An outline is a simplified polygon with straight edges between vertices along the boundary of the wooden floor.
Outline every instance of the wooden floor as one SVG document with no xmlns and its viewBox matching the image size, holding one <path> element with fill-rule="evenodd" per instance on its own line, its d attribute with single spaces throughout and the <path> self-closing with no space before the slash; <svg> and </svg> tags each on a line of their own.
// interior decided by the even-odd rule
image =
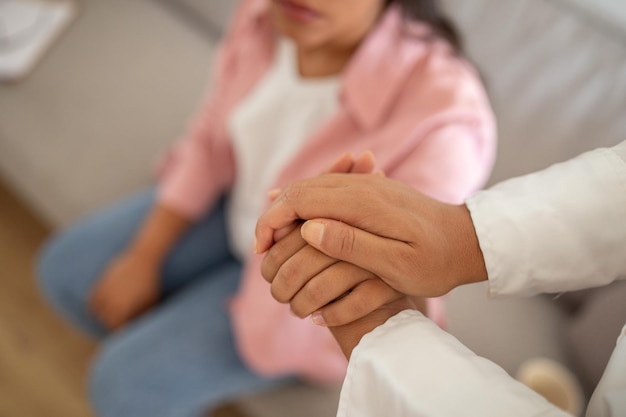
<svg viewBox="0 0 626 417">
<path fill-rule="evenodd" d="M 92 415 L 85 400 L 85 385 L 84 370 L 94 349 L 94 345 L 59 321 L 42 300 L 37 291 L 32 272 L 33 259 L 39 246 L 48 234 L 47 228 L 24 208 L 4 186 L 0 183 L 0 417 L 87 417 Z"/>
<path fill-rule="evenodd" d="M 50 232 L 0 181 L 0 417 L 94 417 L 86 400 L 86 371 L 88 363 L 96 348 L 95 344 L 59 320 L 39 295 L 33 276 L 33 261 L 38 248 Z M 226 407 L 214 413 L 215 417 L 243 417 L 233 407 Z"/>
</svg>

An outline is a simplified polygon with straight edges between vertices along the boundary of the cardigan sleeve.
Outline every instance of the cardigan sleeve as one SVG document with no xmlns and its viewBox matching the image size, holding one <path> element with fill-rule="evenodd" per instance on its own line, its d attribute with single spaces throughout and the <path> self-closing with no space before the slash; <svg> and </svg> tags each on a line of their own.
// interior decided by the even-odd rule
<svg viewBox="0 0 626 417">
<path fill-rule="evenodd" d="M 257 2 L 253 0 L 242 1 L 228 31 L 221 43 L 215 59 L 214 76 L 213 82 L 205 100 L 191 121 L 185 133 L 168 155 L 159 183 L 158 202 L 193 220 L 199 216 L 234 182 L 235 168 L 233 150 L 227 137 L 224 109 L 228 85 L 233 83 L 233 62 L 242 39 L 251 21 L 250 16 Z"/>
<path fill-rule="evenodd" d="M 436 129 L 424 136 L 417 145 L 401 164 L 388 173 L 391 178 L 404 182 L 431 197 L 441 201 L 456 204 L 460 203 L 483 185 L 486 181 L 493 165 L 492 148 L 484 145 L 485 139 L 482 134 L 481 130 L 472 125 L 459 122 L 451 122 Z"/>
</svg>

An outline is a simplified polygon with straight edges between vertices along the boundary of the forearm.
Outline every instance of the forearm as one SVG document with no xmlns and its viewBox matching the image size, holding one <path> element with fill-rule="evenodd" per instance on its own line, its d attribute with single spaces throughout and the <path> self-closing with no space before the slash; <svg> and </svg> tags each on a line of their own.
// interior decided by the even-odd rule
<svg viewBox="0 0 626 417">
<path fill-rule="evenodd" d="M 163 205 L 157 203 L 149 213 L 128 249 L 128 251 L 141 257 L 147 259 L 157 262 L 161 262 L 166 256 L 185 231 L 189 228 L 191 221 L 186 218 L 182 215 Z"/>
</svg>

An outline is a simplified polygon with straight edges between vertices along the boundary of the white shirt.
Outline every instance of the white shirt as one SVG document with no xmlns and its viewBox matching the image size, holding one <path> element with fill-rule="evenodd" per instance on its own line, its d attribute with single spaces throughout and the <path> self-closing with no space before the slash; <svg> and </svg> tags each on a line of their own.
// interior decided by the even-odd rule
<svg viewBox="0 0 626 417">
<path fill-rule="evenodd" d="M 244 260 L 253 244 L 255 224 L 267 201 L 267 193 L 280 172 L 306 141 L 339 107 L 339 77 L 304 79 L 299 75 L 295 45 L 286 39 L 281 39 L 272 66 L 259 84 L 234 110 L 228 124 L 235 150 L 237 169 L 236 181 L 227 208 L 229 233 L 233 253 Z"/>
<path fill-rule="evenodd" d="M 491 295 L 535 294 L 600 286 L 626 277 L 626 141 L 611 149 L 600 149 L 540 172 L 508 181 L 475 195 L 467 201 L 487 266 Z M 445 417 L 490 417 L 568 416 L 536 393 L 513 379 L 494 363 L 478 356 L 418 312 L 404 311 L 364 337 L 353 352 L 341 394 L 338 417 Z M 621 337 L 587 409 L 587 417 L 611 417 L 626 416 L 626 337 Z"/>
</svg>

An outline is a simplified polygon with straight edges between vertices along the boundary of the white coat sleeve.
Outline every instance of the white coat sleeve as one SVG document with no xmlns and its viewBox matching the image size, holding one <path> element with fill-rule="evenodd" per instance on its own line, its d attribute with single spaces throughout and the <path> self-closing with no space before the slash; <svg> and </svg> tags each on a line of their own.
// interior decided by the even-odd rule
<svg viewBox="0 0 626 417">
<path fill-rule="evenodd" d="M 626 276 L 626 141 L 614 148 L 594 151 L 541 172 L 505 182 L 467 200 L 486 261 L 491 294 L 533 294 L 541 292 L 556 292 L 603 285 Z M 405 310 L 362 338 L 352 354 L 340 398 L 337 417 L 393 417 L 534 416 L 568 416 L 530 389 L 514 380 L 495 364 L 474 354 L 451 335 L 446 333 L 418 312 Z M 622 337 L 588 410 L 587 417 L 622 415 L 624 403 L 624 366 L 626 362 L 626 339 Z"/>
<path fill-rule="evenodd" d="M 466 200 L 487 266 L 490 295 L 532 295 L 540 293 L 569 291 L 605 285 L 615 280 L 626 278 L 626 141 L 611 149 L 599 149 L 536 173 L 509 180 L 477 194 Z"/>
<path fill-rule="evenodd" d="M 511 377 L 501 368 L 492 362 L 476 355 L 451 335 L 445 332 L 417 311 L 404 311 L 393 317 L 384 324 L 365 336 L 353 351 L 341 394 L 337 417 L 380 417 L 384 416 L 403 417 L 536 417 L 565 417 L 569 415 L 550 404 L 545 399 Z"/>
<path fill-rule="evenodd" d="M 608 364 L 601 379 L 592 396 L 587 409 L 586 417 L 618 417 L 626 415 L 626 326 L 624 326 Z"/>
</svg>

